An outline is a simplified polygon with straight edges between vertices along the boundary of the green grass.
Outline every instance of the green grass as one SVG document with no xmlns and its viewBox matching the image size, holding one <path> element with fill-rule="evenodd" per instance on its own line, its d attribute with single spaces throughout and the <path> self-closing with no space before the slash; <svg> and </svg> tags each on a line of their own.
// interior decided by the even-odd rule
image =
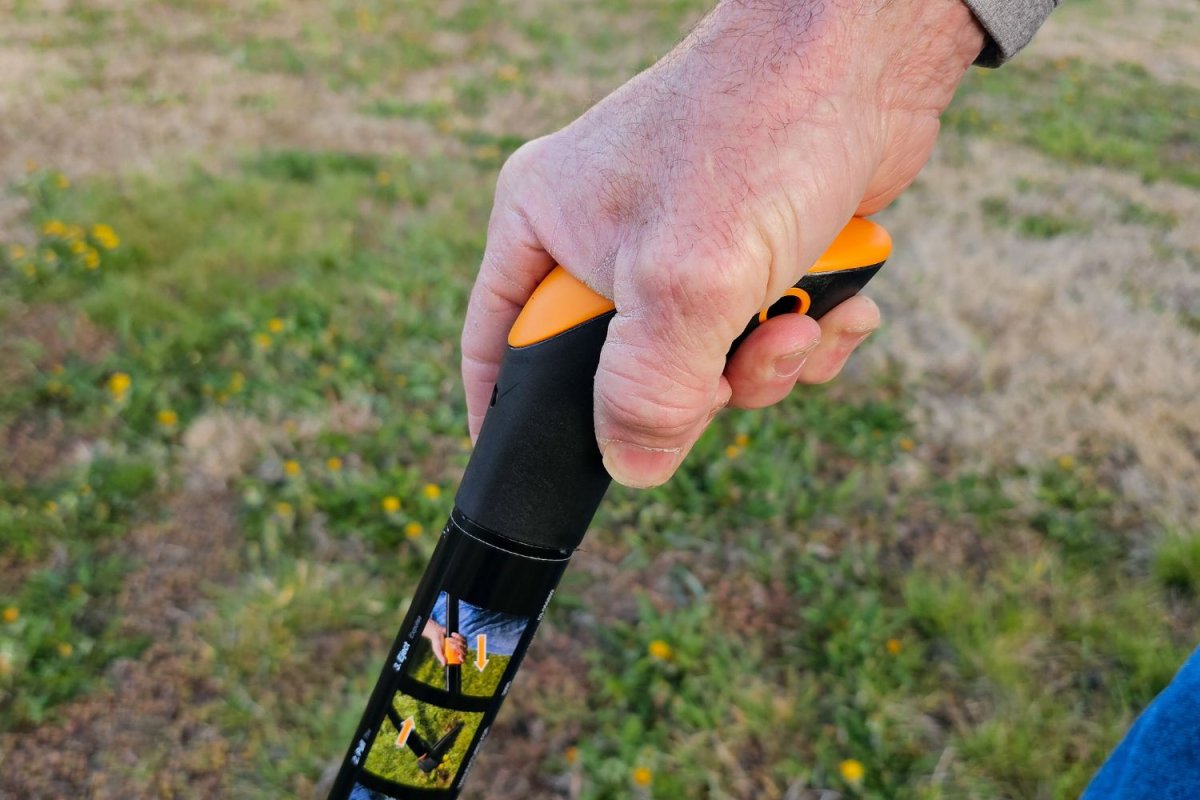
<svg viewBox="0 0 1200 800">
<path fill-rule="evenodd" d="M 119 538 L 186 475 L 182 432 L 211 414 L 242 414 L 270 431 L 236 477 L 246 579 L 212 592 L 225 613 L 202 629 L 224 692 L 201 712 L 241 749 L 232 781 L 247 796 L 306 791 L 345 746 L 391 635 L 425 562 L 466 458 L 453 346 L 488 211 L 474 184 L 492 179 L 493 163 L 393 160 L 305 151 L 248 153 L 221 173 L 196 167 L 58 189 L 52 174 L 29 179 L 31 231 L 55 219 L 87 230 L 102 221 L 121 238 L 95 271 L 69 262 L 33 279 L 11 257 L 3 282 L 26 303 L 77 307 L 112 337 L 113 346 L 92 359 L 83 354 L 51 369 L 29 349 L 33 383 L 5 391 L 6 421 L 31 415 L 56 419 L 76 435 L 101 439 L 119 456 L 8 488 L 1 508 L 23 533 L 6 539 L 8 561 L 28 566 L 16 592 L 2 598 L 21 618 L 0 630 L 8 666 L 6 723 L 34 724 L 140 646 L 106 621 L 121 585 Z M 1135 711 L 1165 684 L 1188 642 L 1170 622 L 1197 581 L 1191 540 L 1165 539 L 1151 568 L 1140 566 L 1122 531 L 1121 497 L 1086 465 L 1066 459 L 1031 475 L 928 476 L 898 491 L 893 472 L 912 448 L 901 384 L 883 374 L 851 394 L 834 388 L 808 391 L 775 409 L 723 415 L 673 481 L 651 492 L 611 491 L 591 536 L 624 573 L 645 576 L 633 611 L 598 578 L 571 571 L 547 624 L 579 631 L 580 694 L 517 681 L 540 718 L 575 744 L 587 798 L 626 797 L 634 769 L 649 769 L 655 797 L 695 796 L 752 779 L 781 787 L 801 780 L 874 798 L 1077 794 Z M 914 525 L 955 530 L 930 541 L 966 560 L 949 571 L 901 531 Z M 380 748 L 370 764 L 415 779 L 395 754 Z M 935 786 L 930 777 L 947 747 L 958 755 Z M 849 782 L 840 767 L 849 758 L 866 766 L 861 782 Z M 333 423 L 334 408 L 357 410 L 356 424 Z M 72 558 L 60 566 L 49 555 L 63 546 Z M 533 661 L 555 656 L 534 646 Z M 559 755 L 545 769 L 569 768 Z"/>
<path fill-rule="evenodd" d="M 416 757 L 408 747 L 396 747 L 398 732 L 390 720 L 385 720 L 365 761 L 366 770 L 392 781 L 419 788 L 442 789 L 449 788 L 462 765 L 465 755 L 482 719 L 482 714 L 447 710 L 423 703 L 398 692 L 393 699 L 393 706 L 402 721 L 412 717 L 417 731 L 430 745 L 450 731 L 455 724 L 462 722 L 463 727 L 439 767 L 426 774 L 418 768 Z"/>
<path fill-rule="evenodd" d="M 341 5 L 287 33 L 285 4 L 184 7 L 212 27 L 188 44 L 236 61 L 241 69 L 321 80 L 375 117 L 429 123 L 437 145 L 383 156 L 295 148 L 254 150 L 70 183 L 48 168 L 17 179 L 9 190 L 29 208 L 13 240 L 0 243 L 0 375 L 0 432 L 51 431 L 61 451 L 43 467 L 0 470 L 0 727 L 23 732 L 71 714 L 70 698 L 104 689 L 118 659 L 138 656 L 147 643 L 125 627 L 127 577 L 157 554 L 136 551 L 129 532 L 142 525 L 170 526 L 169 502 L 197 481 L 197 458 L 220 451 L 197 433 L 214 420 L 236 420 L 247 455 L 224 466 L 238 525 L 229 575 L 194 589 L 197 693 L 181 713 L 222 742 L 229 759 L 197 768 L 227 774 L 233 795 L 248 797 L 306 796 L 345 748 L 435 541 L 468 455 L 455 349 L 468 289 L 482 249 L 496 169 L 529 132 L 498 130 L 483 119 L 514 97 L 538 96 L 556 69 L 581 77 L 602 73 L 627 38 L 616 29 L 576 30 L 552 15 L 501 14 L 492 3 L 418 4 L 401 14 L 381 4 Z M 780 796 L 825 788 L 862 798 L 1076 797 L 1134 715 L 1165 684 L 1194 641 L 1200 568 L 1196 531 L 1159 531 L 1082 452 L 1032 470 L 974 471 L 972 453 L 926 452 L 909 422 L 911 386 L 884 372 L 845 386 L 806 390 L 775 409 L 723 413 L 672 482 L 646 493 L 612 489 L 586 543 L 586 562 L 570 570 L 514 687 L 521 706 L 501 714 L 486 750 L 563 783 L 578 775 L 581 799 Z M 973 74 L 947 121 L 952 131 L 1005 138 L 1064 160 L 1198 186 L 1195 88 L 1161 83 L 1135 67 L 1066 61 Z M 1089 235 L 1089 224 L 1064 209 L 1028 210 L 1017 197 L 985 201 L 985 217 L 1028 238 Z M 608 0 L 596 13 L 639 17 L 660 50 L 699 8 L 695 2 Z M 427 781 L 384 730 L 367 766 L 407 780 Z M 412 74 L 465 63 L 436 101 L 403 93 Z M 1119 221 L 1169 231 L 1184 221 L 1130 201 Z M 434 733 L 448 720 L 399 696 L 396 711 Z M 67 38 L 113 26 L 123 12 L 80 14 Z M 494 655 L 485 676 L 465 668 L 467 688 L 491 689 L 509 660 Z M 440 684 L 440 667 L 427 649 L 414 663 L 421 679 Z M 30 309 L 56 321 L 50 333 L 21 327 Z M 97 331 L 83 346 L 62 346 L 87 324 Z M 865 767 L 861 782 L 842 766 L 852 759 Z M 450 761 L 460 767 L 467 730 Z"/>
<path fill-rule="evenodd" d="M 475 663 L 477 650 L 469 649 L 461 671 L 461 694 L 478 697 L 491 697 L 500 689 L 500 681 L 508 667 L 512 657 L 493 654 L 489 655 L 486 667 L 480 672 Z M 428 640 L 421 638 L 417 644 L 415 652 L 409 656 L 411 666 L 408 674 L 414 679 L 435 687 L 445 688 L 445 674 L 443 665 L 436 659 Z"/>
<path fill-rule="evenodd" d="M 1021 61 L 998 71 L 971 71 L 945 119 L 945 127 L 969 135 L 997 136 L 1030 146 L 1066 163 L 1093 164 L 1135 172 L 1147 180 L 1171 180 L 1193 188 L 1200 185 L 1200 89 L 1184 83 L 1163 83 L 1136 64 L 1099 65 L 1077 59 L 1048 62 Z"/>
</svg>

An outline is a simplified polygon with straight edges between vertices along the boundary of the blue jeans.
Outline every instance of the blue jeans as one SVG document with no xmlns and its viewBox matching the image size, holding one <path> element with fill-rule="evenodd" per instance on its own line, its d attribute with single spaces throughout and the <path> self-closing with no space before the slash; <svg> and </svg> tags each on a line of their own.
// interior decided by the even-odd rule
<svg viewBox="0 0 1200 800">
<path fill-rule="evenodd" d="M 1081 800 L 1197 800 L 1200 796 L 1200 650 L 1196 650 L 1178 673 L 1171 683 L 1138 718 L 1087 788 Z"/>
</svg>

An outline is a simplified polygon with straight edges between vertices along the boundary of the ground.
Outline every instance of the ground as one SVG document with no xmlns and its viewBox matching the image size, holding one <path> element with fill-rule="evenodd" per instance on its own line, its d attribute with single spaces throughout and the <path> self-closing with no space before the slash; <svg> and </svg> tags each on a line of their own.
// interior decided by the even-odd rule
<svg viewBox="0 0 1200 800">
<path fill-rule="evenodd" d="M 666 49 L 704 9 L 696 0 L 569 2 L 314 3 L 8 3 L 0 54 L 0 546 L 0 797 L 318 797 L 331 779 L 446 513 L 469 452 L 456 369 L 458 324 L 481 247 L 496 169 L 519 143 L 560 126 Z M 463 796 L 497 798 L 1074 798 L 1129 723 L 1195 645 L 1200 612 L 1200 373 L 1195 364 L 1200 308 L 1200 15 L 1189 0 L 1078 0 L 1064 5 L 1015 65 L 971 75 L 947 117 L 937 153 L 912 190 L 880 217 L 897 240 L 893 260 L 871 287 L 888 323 L 833 387 L 801 392 L 777 409 L 723 415 L 670 485 L 650 492 L 612 491 L 553 603 Z"/>
</svg>

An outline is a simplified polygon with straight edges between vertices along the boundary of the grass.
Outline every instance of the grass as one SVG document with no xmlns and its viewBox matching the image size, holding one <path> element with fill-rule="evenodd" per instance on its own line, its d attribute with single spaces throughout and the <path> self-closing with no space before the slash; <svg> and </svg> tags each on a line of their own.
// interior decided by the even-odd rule
<svg viewBox="0 0 1200 800">
<path fill-rule="evenodd" d="M 144 698 L 120 693 L 121 662 L 164 647 L 189 665 L 179 738 L 164 725 L 153 745 L 190 752 L 192 731 L 219 743 L 188 777 L 219 775 L 234 797 L 309 796 L 344 750 L 449 508 L 468 455 L 455 349 L 466 298 L 482 247 L 497 166 L 530 132 L 502 129 L 487 115 L 517 98 L 554 105 L 552 71 L 584 77 L 622 68 L 620 29 L 571 30 L 549 14 L 499 15 L 490 3 L 416 4 L 402 16 L 378 4 L 338 5 L 309 20 L 274 2 L 237 11 L 183 2 L 178 9 L 204 25 L 188 46 L 234 61 L 242 74 L 300 76 L 336 90 L 375 121 L 413 122 L 438 133 L 436 143 L 383 155 L 301 146 L 226 149 L 217 156 L 77 179 L 43 166 L 12 178 L 9 194 L 27 208 L 0 255 L 0 432 L 16 456 L 0 461 L 0 713 L 4 744 L 72 728 L 81 703 L 109 692 L 137 709 Z M 1185 658 L 1200 614 L 1200 550 L 1195 530 L 1161 529 L 1085 447 L 1033 469 L 975 467 L 978 458 L 921 441 L 910 421 L 915 389 L 884 368 L 862 378 L 800 393 L 775 409 L 723 413 L 670 484 L 644 493 L 614 488 L 554 602 L 471 779 L 476 789 L 510 769 L 528 797 L 556 797 L 554 785 L 578 785 L 579 798 L 800 797 L 827 789 L 861 798 L 1075 798 L 1127 725 Z M 1196 89 L 1158 82 L 1136 67 L 1066 60 L 974 74 L 948 119 L 949 136 L 989 135 L 1069 161 L 1196 187 Z M 171 503 L 215 482 L 233 522 L 224 572 L 192 583 L 173 536 L 196 525 Z M 984 201 L 984 217 L 1023 238 L 1087 237 L 1094 231 L 1076 211 L 1001 196 Z M 592 11 L 643 29 L 664 47 L 698 4 L 609 2 Z M 143 567 L 189 587 L 186 601 L 152 644 L 134 618 L 165 616 L 133 592 Z M 449 782 L 472 732 L 463 731 L 446 774 L 427 779 L 385 731 L 367 766 L 405 780 Z M 1130 200 L 1119 221 L 1169 232 L 1185 220 Z M 435 99 L 402 91 L 411 76 L 465 64 Z M 397 696 L 396 711 L 430 737 L 448 721 Z M 89 744 L 101 771 L 121 766 L 97 733 Z M 77 28 L 111 28 L 124 11 L 78 16 Z M 151 757 L 127 780 L 166 781 Z M 167 531 L 167 541 L 150 552 L 138 547 L 145 530 Z M 427 650 L 418 673 L 440 684 L 440 668 Z M 503 673 L 508 659 L 492 655 L 487 678 Z"/>
<path fill-rule="evenodd" d="M 34 205 L 29 224 L 37 231 L 51 218 L 110 225 L 122 241 L 97 271 L 78 264 L 32 279 L 14 262 L 5 281 L 27 302 L 77 306 L 113 336 L 116 346 L 96 362 L 79 359 L 48 370 L 9 414 L 53 415 L 81 435 L 98 435 L 125 454 L 116 462 L 94 461 L 85 482 L 110 510 L 99 516 L 68 472 L 9 492 L 7 505 L 29 532 L 13 540 L 10 557 L 35 569 L 3 603 L 20 609 L 21 621 L 3 629 L 10 662 L 6 724 L 34 724 L 137 646 L 108 625 L 90 626 L 82 608 L 118 591 L 121 577 L 111 567 L 94 578 L 78 572 L 95 536 L 116 535 L 134 520 L 158 470 L 172 486 L 186 473 L 182 433 L 212 414 L 244 414 L 270 429 L 238 476 L 244 564 L 264 582 L 217 591 L 236 612 L 208 632 L 227 691 L 215 713 L 224 732 L 245 745 L 239 783 L 248 794 L 315 781 L 349 735 L 383 644 L 423 563 L 466 455 L 450 343 L 481 241 L 484 205 L 465 190 L 432 207 L 433 186 L 464 168 L 449 161 L 416 166 L 336 154 L 286 151 L 252 154 L 224 175 L 189 168 L 171 177 L 90 183 Z M 654 796 L 702 796 L 709 786 L 809 783 L 882 798 L 1076 793 L 1137 708 L 1163 686 L 1185 643 L 1160 621 L 1167 594 L 1192 585 L 1194 567 L 1180 544 L 1164 544 L 1153 574 L 1129 583 L 1126 550 L 1111 521 L 1119 499 L 1084 467 L 1052 465 L 1032 480 L 1032 507 L 1021 511 L 999 482 L 928 479 L 919 492 L 940 499 L 932 517 L 993 554 L 964 574 L 946 574 L 911 554 L 892 520 L 908 518 L 915 496 L 889 489 L 892 471 L 911 445 L 898 385 L 883 376 L 855 396 L 815 390 L 772 411 L 726 415 L 670 484 L 645 494 L 614 490 L 593 534 L 631 574 L 656 575 L 658 561 L 676 552 L 681 559 L 655 593 L 641 592 L 632 617 L 589 617 L 583 646 L 586 696 L 538 698 L 536 682 L 517 683 L 552 726 L 572 731 L 589 798 L 622 797 L 634 769 L 648 769 Z M 361 631 L 347 666 L 281 691 L 322 637 L 344 638 Z M 551 626 L 619 601 L 594 580 L 573 574 L 550 613 Z M 334 559 L 321 587 L 303 585 L 296 572 L 322 548 Z M 361 580 L 393 586 L 369 614 L 355 590 Z M 352 564 L 321 543 L 331 536 L 374 555 Z M 76 556 L 69 569 L 43 566 L 55 540 Z M 929 778 L 947 746 L 959 759 L 936 787 Z M 47 502 L 87 523 L 60 527 L 44 512 Z M 328 419 L 335 407 L 357 408 L 358 422 L 340 427 Z M 84 588 L 57 605 L 38 600 L 73 582 Z M 848 758 L 866 765 L 862 778 L 849 783 L 838 768 Z M 1022 530 L 1030 551 L 1011 553 L 1003 539 Z M 402 767 L 381 751 L 368 762 L 401 775 Z M 756 587 L 771 587 L 777 604 L 759 609 Z M 1098 637 L 1100 620 L 1116 620 L 1122 636 Z M 653 641 L 667 643 L 669 658 L 651 655 Z M 55 650 L 59 642 L 75 643 L 69 658 Z M 1070 681 L 1048 691 L 1048 676 Z"/>
<path fill-rule="evenodd" d="M 970 72 L 944 121 L 947 127 L 968 135 L 997 136 L 1029 146 L 1068 163 L 1100 165 L 1135 172 L 1148 181 L 1168 180 L 1192 187 L 1200 187 L 1200 89 L 1184 83 L 1163 83 L 1138 64 L 1122 63 L 1101 65 L 1075 58 L 1048 62 L 1019 62 L 1003 70 Z"/>
<path fill-rule="evenodd" d="M 416 758 L 408 747 L 398 747 L 396 743 L 398 732 L 390 720 L 384 722 L 366 759 L 365 766 L 367 771 L 407 786 L 442 789 L 450 787 L 456 777 L 483 715 L 442 709 L 418 701 L 398 692 L 393 699 L 393 707 L 402 720 L 412 718 L 417 732 L 429 743 L 435 742 L 450 731 L 456 723 L 462 723 L 463 727 L 438 768 L 426 774 L 418 768 Z"/>
</svg>

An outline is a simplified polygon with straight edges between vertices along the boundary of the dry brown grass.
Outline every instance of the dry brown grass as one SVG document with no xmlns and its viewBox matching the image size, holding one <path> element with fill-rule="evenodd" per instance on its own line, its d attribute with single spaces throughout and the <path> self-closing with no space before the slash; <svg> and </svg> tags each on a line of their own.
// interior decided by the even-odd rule
<svg viewBox="0 0 1200 800">
<path fill-rule="evenodd" d="M 885 355 L 903 366 L 923 438 L 956 452 L 960 468 L 978 471 L 1012 463 L 1037 468 L 1066 453 L 1102 463 L 1123 493 L 1151 518 L 1182 525 L 1199 511 L 1200 464 L 1195 454 L 1200 435 L 1200 372 L 1196 368 L 1197 336 L 1182 317 L 1200 298 L 1200 277 L 1194 267 L 1200 247 L 1200 193 L 1169 184 L 1145 185 L 1132 176 L 1101 169 L 1069 169 L 1034 154 L 987 141 L 971 142 L 964 161 L 943 151 L 926 170 L 915 189 L 883 217 L 898 239 L 893 272 L 874 288 L 890 323 L 874 357 Z M 1086 222 L 1091 229 L 1044 240 L 1024 238 L 1016 231 L 988 223 L 981 208 L 989 197 L 1004 197 L 1022 214 L 1047 210 Z M 1146 225 L 1120 222 L 1122 210 L 1130 200 L 1180 219 L 1175 229 L 1165 233 Z M 1021 194 L 1014 185 L 1021 178 L 1037 187 Z"/>
</svg>

